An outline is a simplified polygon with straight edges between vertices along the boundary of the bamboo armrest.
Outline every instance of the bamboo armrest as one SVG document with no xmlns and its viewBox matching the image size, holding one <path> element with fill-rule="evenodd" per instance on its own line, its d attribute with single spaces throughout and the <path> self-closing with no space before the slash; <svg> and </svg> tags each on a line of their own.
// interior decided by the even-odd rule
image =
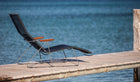
<svg viewBox="0 0 140 82">
<path fill-rule="evenodd" d="M 38 40 L 41 42 L 53 41 L 55 39 L 45 39 L 43 40 Z"/>
<path fill-rule="evenodd" d="M 32 39 L 36 40 L 39 39 L 43 39 L 45 37 L 42 36 L 40 37 L 35 37 Z"/>
</svg>

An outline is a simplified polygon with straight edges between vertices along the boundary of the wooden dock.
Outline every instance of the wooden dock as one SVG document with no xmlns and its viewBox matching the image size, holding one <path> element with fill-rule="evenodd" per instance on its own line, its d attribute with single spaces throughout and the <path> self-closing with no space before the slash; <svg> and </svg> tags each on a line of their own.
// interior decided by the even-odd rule
<svg viewBox="0 0 140 82">
<path fill-rule="evenodd" d="M 3 81 L 22 81 L 26 82 L 27 81 L 31 82 L 38 81 L 42 81 L 56 79 L 71 77 L 83 75 L 98 73 L 107 72 L 112 71 L 125 69 L 134 68 L 140 67 L 140 52 L 136 51 L 127 51 L 125 52 L 111 53 L 107 54 L 103 54 L 91 56 L 84 56 L 78 57 L 79 62 L 79 66 L 75 66 L 76 63 L 75 58 L 71 58 L 67 60 L 69 61 L 65 63 L 60 62 L 58 63 L 54 63 L 52 64 L 56 67 L 51 67 L 48 63 L 38 64 L 31 66 L 34 68 L 27 68 L 27 65 L 19 65 L 15 64 L 3 65 L 0 66 L 0 80 Z"/>
</svg>

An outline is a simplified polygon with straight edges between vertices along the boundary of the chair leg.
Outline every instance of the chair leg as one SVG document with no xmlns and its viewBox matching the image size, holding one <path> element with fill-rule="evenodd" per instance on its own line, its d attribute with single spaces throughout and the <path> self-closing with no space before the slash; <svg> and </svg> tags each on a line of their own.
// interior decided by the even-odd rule
<svg viewBox="0 0 140 82">
<path fill-rule="evenodd" d="M 79 66 L 79 62 L 75 52 L 73 48 L 72 48 L 74 55 L 75 56 L 77 61 L 77 65 L 75 66 Z"/>
<path fill-rule="evenodd" d="M 65 58 L 65 62 L 67 62 L 67 57 L 64 50 L 63 49 L 63 53 Z"/>
<path fill-rule="evenodd" d="M 30 46 L 23 52 L 25 53 L 21 54 L 17 61 L 17 64 L 22 64 L 24 63 L 19 63 L 19 62 L 23 55 L 24 56 L 27 52 L 32 46 Z"/>
<path fill-rule="evenodd" d="M 39 51 L 40 58 L 40 62 L 43 63 L 42 61 L 42 57 L 40 52 Z"/>
<path fill-rule="evenodd" d="M 54 63 L 53 62 L 50 49 L 48 42 L 46 42 L 48 46 L 48 48 L 50 59 L 50 63 Z M 52 67 L 54 66 L 50 64 L 51 68 Z"/>
<path fill-rule="evenodd" d="M 27 67 L 29 67 L 29 61 L 30 61 L 39 53 L 42 48 L 43 47 L 47 44 L 45 42 L 42 47 L 31 57 L 27 64 Z"/>
</svg>

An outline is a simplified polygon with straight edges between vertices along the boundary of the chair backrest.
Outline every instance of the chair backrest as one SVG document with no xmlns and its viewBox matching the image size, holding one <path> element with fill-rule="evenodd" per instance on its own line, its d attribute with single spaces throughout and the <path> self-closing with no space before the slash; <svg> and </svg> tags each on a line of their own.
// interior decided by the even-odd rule
<svg viewBox="0 0 140 82">
<path fill-rule="evenodd" d="M 43 51 L 46 49 L 40 47 L 42 46 L 36 41 L 32 41 L 34 40 L 32 36 L 28 33 L 22 21 L 21 20 L 20 16 L 17 14 L 9 14 L 16 28 L 19 33 L 24 39 L 25 40 L 27 41 L 38 50 L 41 48 L 41 51 Z"/>
</svg>

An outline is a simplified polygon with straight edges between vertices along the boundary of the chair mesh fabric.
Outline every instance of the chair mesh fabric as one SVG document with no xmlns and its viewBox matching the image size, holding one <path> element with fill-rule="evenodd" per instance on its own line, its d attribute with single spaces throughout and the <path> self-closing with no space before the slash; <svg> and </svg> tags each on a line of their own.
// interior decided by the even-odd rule
<svg viewBox="0 0 140 82">
<path fill-rule="evenodd" d="M 36 41 L 32 41 L 34 40 L 32 36 L 29 34 L 25 28 L 25 27 L 20 18 L 18 14 L 10 14 L 10 16 L 16 28 L 19 33 L 24 39 L 25 40 L 27 41 L 33 46 L 37 49 L 39 50 L 41 47 L 41 45 Z M 45 50 L 43 48 L 42 47 L 41 51 Z"/>
</svg>

